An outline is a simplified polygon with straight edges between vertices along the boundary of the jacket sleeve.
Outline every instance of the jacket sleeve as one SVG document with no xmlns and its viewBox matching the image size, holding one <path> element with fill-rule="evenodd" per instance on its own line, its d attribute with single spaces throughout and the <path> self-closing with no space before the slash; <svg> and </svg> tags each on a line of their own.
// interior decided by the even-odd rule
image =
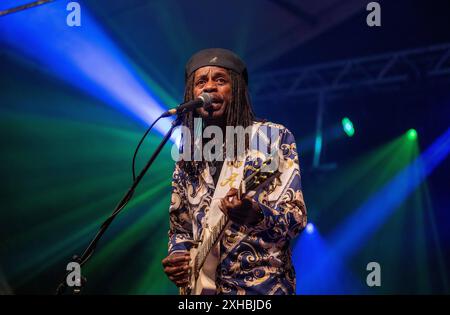
<svg viewBox="0 0 450 315">
<path fill-rule="evenodd" d="M 284 128 L 280 132 L 280 140 L 278 150 L 278 158 L 279 160 L 278 169 L 281 173 L 280 178 L 274 181 L 275 183 L 253 197 L 259 204 L 265 218 L 256 226 L 257 230 L 267 230 L 271 235 L 291 239 L 295 237 L 299 232 L 305 228 L 307 221 L 307 212 L 301 187 L 301 180 L 298 156 L 295 139 L 292 133 L 288 129 Z"/>
<path fill-rule="evenodd" d="M 189 210 L 186 204 L 186 193 L 184 177 L 184 172 L 182 171 L 177 163 L 174 170 L 172 180 L 172 184 L 171 201 L 169 209 L 169 217 L 170 221 L 168 234 L 169 238 L 168 249 L 169 255 L 178 251 L 186 251 L 191 249 L 193 243 L 192 220 Z"/>
</svg>

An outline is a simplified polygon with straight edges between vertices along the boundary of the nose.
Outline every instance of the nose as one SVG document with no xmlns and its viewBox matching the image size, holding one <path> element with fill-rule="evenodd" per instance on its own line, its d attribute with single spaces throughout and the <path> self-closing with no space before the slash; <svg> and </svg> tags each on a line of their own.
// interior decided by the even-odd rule
<svg viewBox="0 0 450 315">
<path fill-rule="evenodd" d="M 217 92 L 217 87 L 215 82 L 213 81 L 215 80 L 208 80 L 204 86 L 202 92 L 207 93 Z"/>
</svg>

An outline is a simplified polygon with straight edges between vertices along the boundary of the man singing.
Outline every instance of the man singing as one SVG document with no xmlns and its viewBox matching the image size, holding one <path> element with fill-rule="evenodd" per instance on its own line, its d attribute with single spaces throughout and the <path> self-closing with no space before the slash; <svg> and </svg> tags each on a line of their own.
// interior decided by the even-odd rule
<svg viewBox="0 0 450 315">
<path fill-rule="evenodd" d="M 186 82 L 184 100 L 188 102 L 207 92 L 213 100 L 210 105 L 185 114 L 182 119 L 182 127 L 190 131 L 191 140 L 184 136 L 182 150 L 195 147 L 194 137 L 198 132 L 194 121 L 201 119 L 200 132 L 211 126 L 218 126 L 225 136 L 229 127 L 241 127 L 250 131 L 247 139 L 243 141 L 245 148 L 243 155 L 235 153 L 224 156 L 230 145 L 224 143 L 218 159 L 182 159 L 176 163 L 173 175 L 171 204 L 169 210 L 170 223 L 168 256 L 162 261 L 165 273 L 179 287 L 190 286 L 190 262 L 192 258 L 190 251 L 211 228 L 209 222 L 213 222 L 214 216 L 225 214 L 230 221 L 217 243 L 211 251 L 203 268 L 213 270 L 208 283 L 213 285 L 200 294 L 295 294 L 295 273 L 291 259 L 290 242 L 306 225 L 307 213 L 301 189 L 300 172 L 295 140 L 291 132 L 281 125 L 255 119 L 248 92 L 248 76 L 245 64 L 238 56 L 229 50 L 215 48 L 200 51 L 193 55 L 186 65 L 185 74 Z M 240 198 L 239 190 L 243 181 L 261 168 L 268 160 L 268 151 L 279 173 L 270 185 Z M 231 148 L 237 148 L 233 137 Z"/>
</svg>

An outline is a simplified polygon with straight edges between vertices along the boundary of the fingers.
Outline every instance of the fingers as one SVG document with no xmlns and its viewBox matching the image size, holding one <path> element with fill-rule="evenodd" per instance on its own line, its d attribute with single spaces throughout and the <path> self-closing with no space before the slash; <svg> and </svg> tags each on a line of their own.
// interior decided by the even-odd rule
<svg viewBox="0 0 450 315">
<path fill-rule="evenodd" d="M 235 207 L 240 205 L 241 201 L 237 196 L 236 194 L 228 195 L 228 194 L 221 200 L 225 200 L 225 206 L 230 207 Z"/>
<path fill-rule="evenodd" d="M 180 281 L 184 281 L 187 279 L 189 279 L 189 268 L 191 268 L 187 265 L 183 266 L 177 267 L 168 267 L 165 271 L 169 278 L 171 280 L 175 282 Z"/>
<path fill-rule="evenodd" d="M 175 281 L 174 282 L 177 287 L 184 287 L 188 285 L 189 285 L 189 278 L 186 278 L 181 280 Z"/>
<path fill-rule="evenodd" d="M 228 217 L 234 222 L 243 225 L 247 225 L 247 224 L 260 221 L 260 216 L 253 206 L 254 202 L 251 198 L 244 198 L 241 203 L 240 207 L 235 207 L 228 209 Z"/>
<path fill-rule="evenodd" d="M 188 279 L 189 277 L 189 273 L 186 271 L 185 270 L 182 274 L 172 275 L 170 275 L 168 276 L 171 281 L 175 282 L 180 281 L 184 281 Z"/>
<path fill-rule="evenodd" d="M 185 267 L 187 268 L 184 268 L 181 270 L 177 272 L 172 274 L 173 277 L 187 276 L 189 273 L 189 266 Z"/>
<path fill-rule="evenodd" d="M 224 197 L 226 198 L 222 198 L 220 204 L 221 207 L 228 212 L 229 209 L 232 208 L 231 203 L 228 199 L 228 197 Z"/>
<path fill-rule="evenodd" d="M 237 198 L 237 196 L 233 196 L 230 203 L 232 208 L 240 208 L 242 204 L 242 201 Z"/>
<path fill-rule="evenodd" d="M 232 187 L 228 192 L 224 198 L 222 198 L 219 205 L 219 209 L 226 215 L 234 222 L 240 224 L 246 224 L 252 220 L 254 216 L 252 212 L 253 208 L 253 200 L 248 196 L 242 199 L 243 200 L 238 199 L 237 194 L 238 190 Z"/>
<path fill-rule="evenodd" d="M 164 271 L 167 275 L 169 279 L 173 282 L 179 287 L 185 286 L 189 284 L 189 273 L 190 265 L 189 267 L 190 256 L 188 252 L 177 252 L 179 253 L 174 253 L 163 259 L 162 263 L 164 267 Z"/>
<path fill-rule="evenodd" d="M 225 204 L 225 201 L 226 200 L 222 199 L 219 205 L 219 209 L 226 215 L 228 215 L 228 209 Z"/>
<path fill-rule="evenodd" d="M 248 196 L 243 199 L 242 200 L 242 207 L 247 210 L 249 210 L 253 208 L 253 203 L 254 201 L 250 198 Z"/>
<path fill-rule="evenodd" d="M 238 190 L 235 188 L 230 188 L 230 189 L 227 193 L 225 197 L 230 197 L 234 196 L 238 194 Z"/>
<path fill-rule="evenodd" d="M 164 271 L 167 275 L 176 277 L 184 274 L 188 271 L 189 267 L 189 265 L 185 264 L 185 265 L 173 267 L 166 267 L 165 266 Z"/>
<path fill-rule="evenodd" d="M 234 196 L 232 197 L 226 197 L 222 198 L 219 205 L 219 209 L 226 215 L 228 215 L 231 209 L 240 209 L 241 205 L 242 207 L 242 202 Z M 230 200 L 228 199 L 231 198 Z"/>
<path fill-rule="evenodd" d="M 169 279 L 173 282 L 178 286 L 184 286 L 188 284 L 189 284 L 189 275 L 183 275 L 181 276 L 176 277 L 172 276 L 169 276 Z"/>
<path fill-rule="evenodd" d="M 189 262 L 190 258 L 190 256 L 188 252 L 184 252 L 186 253 L 174 253 L 168 256 L 162 260 L 162 263 L 164 267 L 169 266 L 175 266 L 182 265 Z"/>
</svg>

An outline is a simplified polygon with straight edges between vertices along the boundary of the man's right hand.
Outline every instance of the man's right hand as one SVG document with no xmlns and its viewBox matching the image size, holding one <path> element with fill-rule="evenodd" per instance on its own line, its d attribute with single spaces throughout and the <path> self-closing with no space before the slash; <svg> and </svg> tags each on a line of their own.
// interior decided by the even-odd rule
<svg viewBox="0 0 450 315">
<path fill-rule="evenodd" d="M 168 256 L 162 260 L 162 264 L 164 268 L 164 271 L 167 275 L 171 281 L 175 283 L 177 287 L 183 287 L 189 284 L 189 265 L 190 257 L 189 252 L 178 252 L 172 254 Z"/>
</svg>

